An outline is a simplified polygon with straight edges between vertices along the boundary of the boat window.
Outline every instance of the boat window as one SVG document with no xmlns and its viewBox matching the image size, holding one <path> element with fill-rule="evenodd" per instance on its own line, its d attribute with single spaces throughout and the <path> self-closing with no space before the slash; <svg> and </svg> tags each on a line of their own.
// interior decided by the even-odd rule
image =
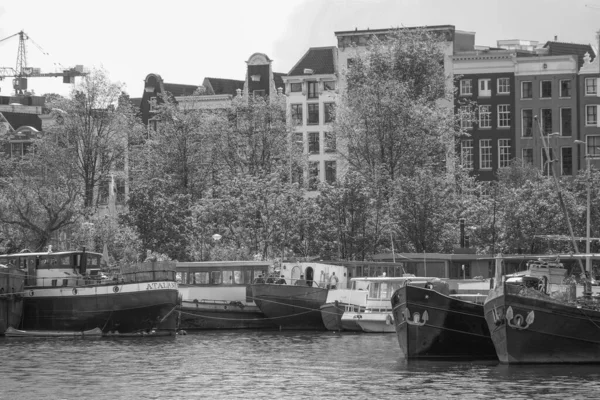
<svg viewBox="0 0 600 400">
<path fill-rule="evenodd" d="M 243 282 L 241 283 L 251 283 L 252 281 L 252 270 L 248 269 L 243 271 Z"/>
<path fill-rule="evenodd" d="M 89 256 L 88 254 L 88 267 L 91 266 L 98 266 L 99 264 L 99 258 L 95 256 Z"/>
<path fill-rule="evenodd" d="M 187 273 L 181 272 L 177 272 L 176 275 L 176 281 L 181 284 L 182 283 L 187 283 Z"/>
<path fill-rule="evenodd" d="M 62 256 L 60 259 L 60 264 L 64 266 L 69 266 L 70 264 L 70 256 Z"/>
<path fill-rule="evenodd" d="M 62 284 L 62 286 L 68 286 L 68 279 L 63 279 Z"/>
<path fill-rule="evenodd" d="M 58 286 L 57 285 L 57 279 L 54 279 L 51 281 L 51 285 L 54 287 Z"/>
<path fill-rule="evenodd" d="M 378 298 L 379 296 L 379 292 L 380 284 L 377 282 L 373 282 L 370 284 L 369 291 L 369 297 L 372 298 Z"/>
<path fill-rule="evenodd" d="M 237 284 L 242 284 L 246 281 L 244 281 L 244 276 L 242 273 L 242 271 L 233 271 L 234 283 Z"/>
<path fill-rule="evenodd" d="M 221 271 L 211 271 L 210 276 L 210 284 L 221 284 L 222 282 L 222 276 Z"/>
<path fill-rule="evenodd" d="M 207 272 L 195 272 L 193 275 L 193 283 L 196 284 L 208 284 L 209 282 L 209 273 Z"/>
<path fill-rule="evenodd" d="M 223 283 L 226 284 L 233 284 L 233 271 L 224 271 L 222 272 L 223 276 Z"/>
</svg>

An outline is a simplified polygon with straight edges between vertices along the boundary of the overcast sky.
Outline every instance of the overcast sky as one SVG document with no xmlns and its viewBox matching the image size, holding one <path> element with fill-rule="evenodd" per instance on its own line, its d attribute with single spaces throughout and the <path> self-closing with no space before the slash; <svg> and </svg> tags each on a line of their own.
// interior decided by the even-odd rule
<svg viewBox="0 0 600 400">
<path fill-rule="evenodd" d="M 334 32 L 358 29 L 377 29 L 404 26 L 439 25 L 454 25 L 456 29 L 476 33 L 476 44 L 494 46 L 499 39 L 525 39 L 545 42 L 557 36 L 559 41 L 596 45 L 596 32 L 600 27 L 600 0 L 299 0 L 168 0 L 155 1 L 109 0 L 98 2 L 62 0 L 3 0 L 0 4 L 0 40 L 24 30 L 32 39 L 27 41 L 28 67 L 41 67 L 44 72 L 53 72 L 56 66 L 105 67 L 111 79 L 125 84 L 127 92 L 133 97 L 142 97 L 143 81 L 147 73 L 159 73 L 166 82 L 200 85 L 206 76 L 242 80 L 245 76 L 245 62 L 255 52 L 266 53 L 273 61 L 274 71 L 287 73 L 309 47 L 336 45 Z M 51 92 L 68 93 L 68 87 L 58 78 L 36 78 L 29 80 L 29 88 L 40 94 Z M 18 36 L 0 42 L 0 67 L 16 67 Z M 11 93 L 11 79 L 5 79 L 0 85 L 3 94 Z"/>
</svg>

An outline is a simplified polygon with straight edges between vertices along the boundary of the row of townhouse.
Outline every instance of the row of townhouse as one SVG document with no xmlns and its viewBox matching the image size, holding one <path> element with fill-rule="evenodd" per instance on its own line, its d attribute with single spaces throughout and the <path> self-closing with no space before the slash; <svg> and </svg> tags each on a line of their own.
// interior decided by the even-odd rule
<svg viewBox="0 0 600 400">
<path fill-rule="evenodd" d="M 475 33 L 457 30 L 452 24 L 423 27 L 438 35 L 445 59 L 431 62 L 443 62 L 449 90 L 456 87 L 455 102 L 447 107 L 475 107 L 475 121 L 462 121 L 469 135 L 446 144 L 449 163 L 457 154 L 480 180 L 494 181 L 498 170 L 518 158 L 543 168 L 552 165 L 561 175 L 571 175 L 585 167 L 584 155 L 600 155 L 600 129 L 597 125 L 600 100 L 597 89 L 600 71 L 595 51 L 588 45 L 548 42 L 542 47 L 532 41 L 499 41 L 497 48 L 483 48 L 475 45 Z M 297 150 L 307 156 L 308 161 L 303 177 L 307 191 L 314 194 L 319 182 L 334 182 L 344 175 L 345 163 L 338 150 L 343 146 L 332 133 L 331 124 L 335 108 L 345 90 L 344 71 L 355 57 L 366 51 L 369 38 L 388 35 L 393 29 L 357 30 L 334 32 L 338 46 L 310 47 L 286 74 L 274 72 L 273 61 L 264 53 L 255 53 L 248 58 L 245 79 L 204 78 L 202 85 L 166 83 L 159 74 L 151 73 L 145 77 L 142 97 L 130 99 L 139 109 L 142 120 L 151 130 L 156 128 L 155 106 L 161 99 L 161 94 L 169 93 L 181 107 L 190 108 L 217 109 L 229 107 L 232 101 L 252 95 L 265 95 L 282 103 L 286 108 Z M 42 114 L 42 107 L 13 107 L 5 110 L 0 103 L 0 110 L 13 125 L 11 150 L 25 152 L 29 135 L 45 129 L 41 121 L 50 118 Z M 98 202 L 101 213 L 110 210 L 111 206 L 124 204 L 128 194 L 127 157 L 99 189 Z M 552 147 L 552 157 L 560 161 L 549 163 L 545 160 L 540 129 Z M 21 124 L 23 112 L 35 113 L 40 121 Z M 586 150 L 575 141 L 587 142 Z M 113 201 L 108 194 L 117 192 Z"/>
<path fill-rule="evenodd" d="M 600 156 L 600 130 L 598 126 L 598 106 L 600 102 L 597 89 L 600 72 L 598 61 L 593 48 L 589 45 L 554 42 L 547 42 L 541 49 L 536 42 L 522 41 L 520 45 L 504 46 L 501 40 L 497 48 L 463 52 L 453 55 L 453 68 L 456 86 L 455 106 L 461 117 L 461 125 L 469 133 L 459 140 L 458 149 L 463 165 L 471 169 L 480 180 L 489 181 L 496 179 L 498 170 L 509 166 L 515 158 L 533 164 L 549 174 L 552 167 L 557 175 L 572 176 L 585 167 L 585 156 Z M 548 146 L 550 161 L 544 149 L 544 144 Z"/>
</svg>

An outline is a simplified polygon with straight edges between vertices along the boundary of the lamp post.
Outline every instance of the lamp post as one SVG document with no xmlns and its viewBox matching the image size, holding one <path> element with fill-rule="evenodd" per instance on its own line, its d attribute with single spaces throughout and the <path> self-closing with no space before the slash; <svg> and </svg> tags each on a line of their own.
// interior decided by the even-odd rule
<svg viewBox="0 0 600 400">
<path fill-rule="evenodd" d="M 590 157 L 586 153 L 585 157 L 586 161 L 586 187 L 587 191 L 586 230 L 586 271 L 590 274 L 590 278 L 592 273 L 590 251 L 590 217 L 591 199 L 590 164 Z M 574 143 L 586 145 L 586 142 L 579 140 L 575 140 Z"/>
</svg>

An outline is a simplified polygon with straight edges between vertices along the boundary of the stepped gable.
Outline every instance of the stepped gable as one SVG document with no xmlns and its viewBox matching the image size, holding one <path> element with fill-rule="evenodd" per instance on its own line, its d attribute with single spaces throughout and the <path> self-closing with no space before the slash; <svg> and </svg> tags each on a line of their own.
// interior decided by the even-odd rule
<svg viewBox="0 0 600 400">
<path fill-rule="evenodd" d="M 218 95 L 222 94 L 237 95 L 237 89 L 243 90 L 244 84 L 245 83 L 243 80 L 239 80 L 216 78 L 210 78 L 206 77 L 203 82 L 203 85 L 206 91 L 205 94 L 210 95 Z"/>
<path fill-rule="evenodd" d="M 549 52 L 548 56 L 549 55 L 553 56 L 566 55 L 577 55 L 579 69 L 584 64 L 583 60 L 584 54 L 589 53 L 593 57 L 597 56 L 596 55 L 592 46 L 588 44 L 565 43 L 565 42 L 548 41 L 544 46 L 544 48 L 548 48 Z"/>
<path fill-rule="evenodd" d="M 334 53 L 337 49 L 334 47 L 311 47 L 291 70 L 288 74 L 288 76 L 292 76 L 305 75 L 303 70 L 308 69 L 313 70 L 313 75 L 332 74 L 336 73 L 335 66 L 335 60 Z"/>
</svg>

